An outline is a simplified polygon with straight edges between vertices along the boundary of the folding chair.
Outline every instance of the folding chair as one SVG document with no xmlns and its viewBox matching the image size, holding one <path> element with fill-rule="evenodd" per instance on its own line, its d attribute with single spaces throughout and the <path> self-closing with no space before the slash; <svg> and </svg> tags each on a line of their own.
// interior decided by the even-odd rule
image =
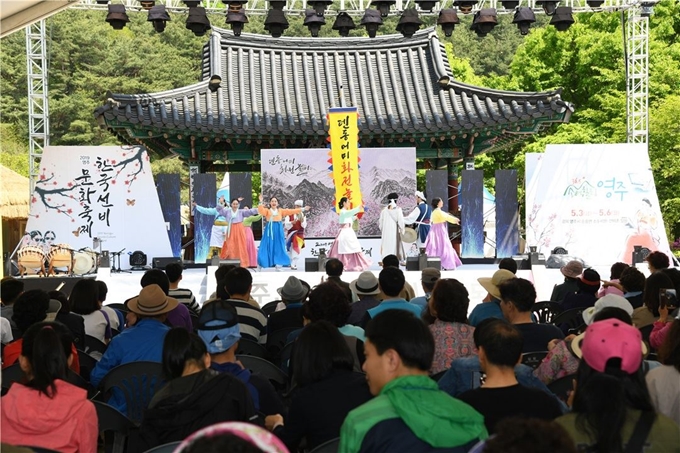
<svg viewBox="0 0 680 453">
<path fill-rule="evenodd" d="M 560 314 L 563 310 L 560 304 L 556 302 L 544 301 L 546 302 L 538 302 L 534 303 L 531 309 L 533 316 L 538 323 L 551 323 L 556 316 Z"/>
</svg>

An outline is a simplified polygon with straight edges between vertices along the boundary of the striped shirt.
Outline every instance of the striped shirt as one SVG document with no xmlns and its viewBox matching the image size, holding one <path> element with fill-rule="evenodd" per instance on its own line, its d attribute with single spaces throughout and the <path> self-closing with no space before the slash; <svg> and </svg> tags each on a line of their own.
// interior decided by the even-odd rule
<svg viewBox="0 0 680 453">
<path fill-rule="evenodd" d="M 197 315 L 200 311 L 200 306 L 196 301 L 195 297 L 190 289 L 176 288 L 178 289 L 169 289 L 168 295 L 176 299 L 181 303 L 187 306 L 188 309 L 193 313 Z"/>
<path fill-rule="evenodd" d="M 259 308 L 255 307 L 246 301 L 234 299 L 228 299 L 228 302 L 232 304 L 236 309 L 239 321 L 240 333 L 242 337 L 258 342 L 265 345 L 267 341 L 267 318 L 263 311 Z"/>
</svg>

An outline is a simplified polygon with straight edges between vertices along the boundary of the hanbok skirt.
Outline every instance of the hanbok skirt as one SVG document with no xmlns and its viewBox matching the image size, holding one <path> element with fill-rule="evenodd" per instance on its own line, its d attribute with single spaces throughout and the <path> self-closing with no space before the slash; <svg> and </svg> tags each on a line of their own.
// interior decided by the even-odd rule
<svg viewBox="0 0 680 453">
<path fill-rule="evenodd" d="M 441 222 L 443 223 L 432 224 L 425 243 L 426 252 L 428 256 L 439 256 L 441 260 L 441 267 L 445 270 L 453 270 L 462 265 L 461 261 L 454 249 L 449 238 L 448 231 L 448 222 Z"/>
<path fill-rule="evenodd" d="M 267 268 L 277 266 L 290 266 L 290 259 L 287 253 L 286 248 L 282 221 L 271 221 L 266 224 L 258 252 L 257 262 L 260 267 Z"/>
<path fill-rule="evenodd" d="M 250 267 L 250 261 L 247 246 L 245 228 L 241 222 L 237 223 L 232 223 L 229 231 L 225 236 L 225 240 L 220 253 L 220 259 L 240 259 L 240 267 Z"/>
<path fill-rule="evenodd" d="M 245 230 L 246 244 L 249 260 L 249 267 L 255 267 L 257 264 L 257 249 L 255 245 L 254 235 L 251 227 L 244 227 Z"/>
<path fill-rule="evenodd" d="M 329 252 L 329 257 L 338 259 L 343 263 L 344 271 L 353 271 L 362 272 L 370 267 L 371 261 L 364 256 L 361 246 L 355 233 L 350 224 L 343 224 Z"/>
</svg>

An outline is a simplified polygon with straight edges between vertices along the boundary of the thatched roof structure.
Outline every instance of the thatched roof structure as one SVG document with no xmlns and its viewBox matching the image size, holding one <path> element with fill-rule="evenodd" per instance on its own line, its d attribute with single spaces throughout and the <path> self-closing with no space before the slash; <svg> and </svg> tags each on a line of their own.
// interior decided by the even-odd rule
<svg viewBox="0 0 680 453">
<path fill-rule="evenodd" d="M 30 207 L 29 202 L 29 179 L 3 166 L 0 166 L 0 216 L 4 219 L 23 219 L 28 217 Z"/>
</svg>

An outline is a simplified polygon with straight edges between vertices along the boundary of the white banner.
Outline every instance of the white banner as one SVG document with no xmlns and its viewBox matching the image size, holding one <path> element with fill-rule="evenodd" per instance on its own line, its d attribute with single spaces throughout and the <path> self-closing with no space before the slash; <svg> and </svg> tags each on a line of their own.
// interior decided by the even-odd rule
<svg viewBox="0 0 680 453">
<path fill-rule="evenodd" d="M 539 252 L 549 255 L 552 249 L 559 246 L 564 247 L 571 255 L 580 257 L 592 265 L 610 265 L 618 261 L 630 263 L 634 245 L 664 252 L 671 255 L 660 210 L 646 145 L 642 144 L 590 144 L 586 145 L 549 145 L 543 155 L 526 154 L 526 236 L 527 246 L 537 246 Z"/>
</svg>

